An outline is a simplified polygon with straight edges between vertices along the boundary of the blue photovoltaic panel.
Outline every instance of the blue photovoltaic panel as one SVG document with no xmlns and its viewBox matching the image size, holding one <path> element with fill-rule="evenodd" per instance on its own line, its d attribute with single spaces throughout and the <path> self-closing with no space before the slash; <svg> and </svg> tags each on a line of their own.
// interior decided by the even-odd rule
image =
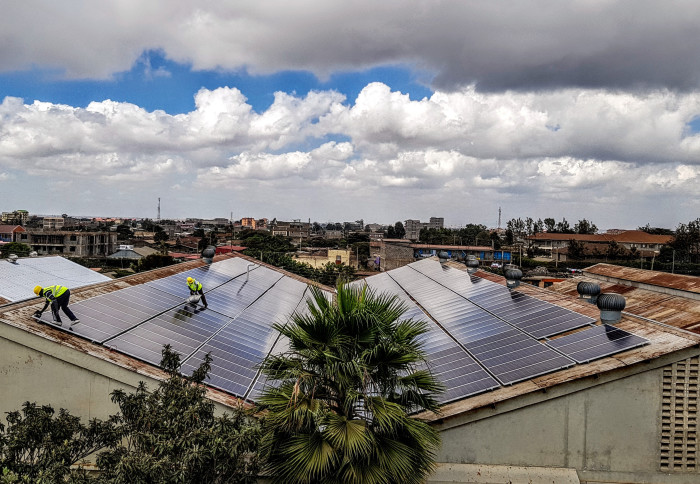
<svg viewBox="0 0 700 484">
<path fill-rule="evenodd" d="M 565 357 L 509 324 L 495 317 L 454 292 L 445 290 L 443 286 L 423 274 L 408 267 L 403 267 L 387 273 L 408 293 L 447 331 L 475 357 L 477 361 L 482 365 L 504 385 L 510 384 L 574 365 L 573 361 Z"/>
<path fill-rule="evenodd" d="M 408 308 L 403 317 L 407 319 L 423 320 L 428 323 L 429 332 L 421 336 L 424 348 L 427 354 L 428 366 L 433 375 L 445 385 L 445 391 L 439 399 L 444 403 L 500 387 L 499 383 L 448 335 L 441 329 L 415 305 L 404 291 L 387 273 L 364 279 L 368 286 L 378 293 L 386 292 L 397 295 Z"/>
<path fill-rule="evenodd" d="M 650 343 L 647 339 L 638 336 L 616 327 L 608 325 L 601 325 L 552 340 L 546 343 L 572 358 L 578 363 L 583 363 L 638 347 Z"/>
<path fill-rule="evenodd" d="M 164 345 L 170 344 L 173 350 L 180 354 L 182 361 L 186 358 L 215 333 L 227 324 L 231 322 L 231 318 L 210 310 L 193 310 L 180 307 L 163 313 L 112 339 L 105 343 L 108 347 L 157 365 L 161 362 L 161 355 Z"/>
<path fill-rule="evenodd" d="M 426 260 L 410 265 L 410 267 L 459 294 L 480 307 L 524 331 L 538 339 L 545 338 L 591 324 L 594 320 L 588 317 L 516 291 L 511 291 L 502 285 L 478 278 L 470 278 L 466 272 L 451 268 L 442 268 L 439 262 L 432 260 Z"/>
<path fill-rule="evenodd" d="M 201 283 L 205 293 L 215 288 L 228 281 L 260 266 L 238 258 L 217 262 L 193 269 L 167 277 L 147 282 L 146 284 L 169 293 L 183 297 L 189 297 L 189 289 L 186 281 L 188 277 L 192 277 Z"/>
<path fill-rule="evenodd" d="M 235 317 L 243 310 L 283 277 L 282 274 L 264 267 L 260 267 L 251 271 L 249 275 L 243 275 L 232 280 L 206 293 L 207 302 L 210 308 L 231 317 Z"/>
<path fill-rule="evenodd" d="M 284 323 L 300 302 L 306 290 L 306 285 L 290 278 L 284 278 L 272 287 L 261 297 L 247 308 L 210 340 L 195 352 L 193 356 L 183 364 L 182 371 L 188 374 L 200 365 L 206 353 L 211 353 L 213 360 L 208 384 L 244 398 L 252 386 L 257 374 L 257 367 L 267 355 L 280 334 L 272 328 L 273 323 Z M 253 279 L 252 271 L 249 279 Z M 279 276 L 275 271 L 269 271 Z"/>
<path fill-rule="evenodd" d="M 134 326 L 171 308 L 184 301 L 184 299 L 145 285 L 140 285 L 126 288 L 69 305 L 70 310 L 80 319 L 80 323 L 72 327 L 73 333 L 97 342 L 101 343 Z M 53 324 L 51 312 L 48 308 L 41 318 L 43 322 Z M 61 310 L 61 318 L 63 322 L 63 328 L 66 329 L 70 323 L 67 317 Z"/>
</svg>

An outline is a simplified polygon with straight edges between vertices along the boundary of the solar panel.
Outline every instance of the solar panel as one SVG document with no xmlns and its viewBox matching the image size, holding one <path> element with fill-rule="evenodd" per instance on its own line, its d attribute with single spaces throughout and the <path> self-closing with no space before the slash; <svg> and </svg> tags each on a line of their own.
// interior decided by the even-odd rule
<svg viewBox="0 0 700 484">
<path fill-rule="evenodd" d="M 4 260 L 0 261 L 0 297 L 13 302 L 35 298 L 36 296 L 33 292 L 34 286 L 39 285 L 43 287 L 58 284 L 65 286 L 72 290 L 79 287 L 112 280 L 111 279 L 95 271 L 58 256 L 50 257 L 28 258 L 19 258 L 16 263 L 11 263 Z"/>
<path fill-rule="evenodd" d="M 457 341 L 470 352 L 473 357 L 504 385 L 510 384 L 571 366 L 573 361 L 559 354 L 513 326 L 499 319 L 473 304 L 463 296 L 451 291 L 445 291 L 443 286 L 423 274 L 408 267 L 403 267 L 387 273 L 427 311 Z"/>
<path fill-rule="evenodd" d="M 648 340 L 616 327 L 608 325 L 598 325 L 591 328 L 555 339 L 547 342 L 547 344 L 572 358 L 578 363 L 583 363 L 648 344 Z"/>
<path fill-rule="evenodd" d="M 479 278 L 469 276 L 466 272 L 447 267 L 443 269 L 439 261 L 425 260 L 410 265 L 410 267 L 432 279 L 442 285 L 467 298 L 471 302 L 533 336 L 538 339 L 545 338 L 591 324 L 594 319 L 519 292 L 509 290 L 504 286 Z"/>
<path fill-rule="evenodd" d="M 173 350 L 186 358 L 217 331 L 233 320 L 229 317 L 210 310 L 200 310 L 194 311 L 181 308 L 177 308 L 165 312 L 108 341 L 106 345 L 112 348 L 145 361 L 158 365 L 161 360 L 161 352 L 165 344 L 170 344 Z"/>
<path fill-rule="evenodd" d="M 146 284 L 150 286 L 178 296 L 185 297 L 189 296 L 189 291 L 186 281 L 189 276 L 200 282 L 205 293 L 236 277 L 241 275 L 250 269 L 254 269 L 261 266 L 250 263 L 243 259 L 236 258 L 210 264 L 167 277 L 147 282 Z M 248 269 L 248 265 L 253 266 Z"/>
<path fill-rule="evenodd" d="M 249 275 L 236 278 L 206 293 L 207 302 L 210 308 L 231 317 L 236 317 L 239 313 L 282 278 L 282 274 L 264 267 L 259 268 L 251 271 Z"/>
<path fill-rule="evenodd" d="M 410 299 L 404 291 L 387 273 L 365 279 L 366 284 L 378 293 L 385 292 L 396 294 L 399 298 L 408 308 L 402 318 L 427 321 L 429 331 L 420 337 L 427 355 L 428 367 L 435 377 L 445 385 L 446 391 L 440 396 L 440 401 L 444 403 L 473 395 L 499 387 L 499 383 L 447 334 L 441 329 L 417 306 Z"/>
<path fill-rule="evenodd" d="M 145 320 L 170 309 L 184 301 L 184 299 L 145 285 L 139 285 L 102 295 L 73 304 L 68 305 L 81 322 L 72 328 L 74 333 L 93 341 L 101 343 L 138 324 Z M 40 319 L 45 323 L 53 324 L 51 312 L 47 310 Z M 64 330 L 70 324 L 67 317 L 61 312 Z"/>
<path fill-rule="evenodd" d="M 213 358 L 211 371 L 207 383 L 213 386 L 242 397 L 248 393 L 257 375 L 257 367 L 268 354 L 280 334 L 271 327 L 274 322 L 284 322 L 300 302 L 306 290 L 306 285 L 291 278 L 286 278 L 277 281 L 273 287 L 242 312 L 229 324 L 216 334 L 185 361 L 181 370 L 187 375 L 200 365 L 207 353 L 211 353 Z M 235 280 L 222 286 L 224 287 L 234 284 Z M 270 271 L 279 277 L 279 273 Z M 249 278 L 253 279 L 252 271 Z"/>
</svg>

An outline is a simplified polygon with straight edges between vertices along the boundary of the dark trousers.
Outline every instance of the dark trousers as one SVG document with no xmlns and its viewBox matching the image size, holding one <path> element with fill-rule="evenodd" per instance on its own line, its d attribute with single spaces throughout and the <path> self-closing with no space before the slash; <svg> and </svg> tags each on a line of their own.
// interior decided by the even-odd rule
<svg viewBox="0 0 700 484">
<path fill-rule="evenodd" d="M 57 298 L 52 301 L 51 305 L 51 309 L 55 322 L 62 322 L 59 314 L 59 307 L 66 314 L 71 321 L 75 321 L 77 319 L 73 312 L 68 308 L 68 304 L 70 296 L 70 290 L 68 289 Z"/>
<path fill-rule="evenodd" d="M 201 290 L 195 291 L 190 290 L 191 294 L 191 295 L 198 294 L 201 296 L 201 301 L 204 306 L 208 306 L 203 290 L 199 289 Z"/>
</svg>

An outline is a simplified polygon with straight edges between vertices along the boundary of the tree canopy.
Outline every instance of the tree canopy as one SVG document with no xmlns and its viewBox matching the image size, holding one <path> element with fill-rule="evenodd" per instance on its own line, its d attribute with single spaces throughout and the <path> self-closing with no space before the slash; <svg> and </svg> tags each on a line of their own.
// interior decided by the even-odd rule
<svg viewBox="0 0 700 484">
<path fill-rule="evenodd" d="M 432 469 L 439 442 L 438 432 L 420 420 L 410 417 L 409 413 L 424 410 L 438 411 L 436 396 L 443 388 L 425 367 L 425 357 L 419 337 L 428 330 L 425 322 L 400 319 L 406 308 L 394 297 L 378 295 L 367 289 L 340 284 L 337 289 L 337 300 L 331 301 L 315 288 L 304 312 L 294 314 L 289 324 L 274 326 L 290 340 L 290 352 L 268 358 L 261 367 L 268 379 L 280 383 L 263 391 L 260 402 L 266 413 L 261 451 L 274 482 L 317 483 L 398 483 L 421 483 Z"/>
</svg>

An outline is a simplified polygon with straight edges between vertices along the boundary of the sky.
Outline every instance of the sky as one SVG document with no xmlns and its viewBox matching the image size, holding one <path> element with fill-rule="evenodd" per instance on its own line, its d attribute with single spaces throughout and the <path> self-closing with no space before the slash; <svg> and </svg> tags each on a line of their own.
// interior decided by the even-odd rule
<svg viewBox="0 0 700 484">
<path fill-rule="evenodd" d="M 496 228 L 500 206 L 503 226 L 511 218 L 589 219 L 600 228 L 674 227 L 700 216 L 700 1 L 629 0 L 412 1 L 295 1 L 89 0 L 26 1 L 3 4 L 0 25 L 0 210 L 26 209 L 33 213 L 156 218 L 159 196 L 162 218 L 260 217 L 328 222 L 363 220 L 369 224 L 443 216 L 448 227 L 476 223 Z"/>
</svg>

